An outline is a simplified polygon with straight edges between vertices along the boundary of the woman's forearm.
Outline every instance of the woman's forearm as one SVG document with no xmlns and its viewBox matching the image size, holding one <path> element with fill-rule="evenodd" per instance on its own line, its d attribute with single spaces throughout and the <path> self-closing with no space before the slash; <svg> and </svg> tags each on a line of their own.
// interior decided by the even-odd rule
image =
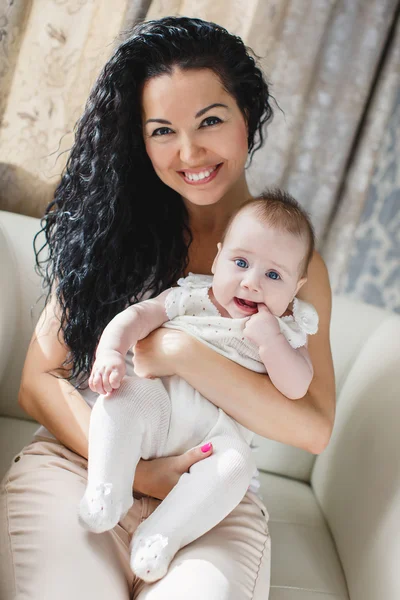
<svg viewBox="0 0 400 600">
<path fill-rule="evenodd" d="M 267 376 L 253 372 L 227 359 L 193 338 L 178 362 L 177 373 L 204 396 L 244 426 L 262 436 L 318 454 L 325 448 L 329 440 L 333 423 L 333 419 L 315 401 L 310 389 L 304 398 L 294 401 L 287 398 L 276 389 Z M 327 388 L 326 393 L 332 394 L 332 390 Z M 330 398 L 327 404 L 331 404 Z"/>
<path fill-rule="evenodd" d="M 87 459 L 88 454 L 88 437 L 90 414 L 91 410 L 77 390 L 67 381 L 47 373 L 36 373 L 34 379 L 28 382 L 22 382 L 19 394 L 19 403 L 26 412 L 50 431 L 59 441 L 72 450 Z"/>
</svg>

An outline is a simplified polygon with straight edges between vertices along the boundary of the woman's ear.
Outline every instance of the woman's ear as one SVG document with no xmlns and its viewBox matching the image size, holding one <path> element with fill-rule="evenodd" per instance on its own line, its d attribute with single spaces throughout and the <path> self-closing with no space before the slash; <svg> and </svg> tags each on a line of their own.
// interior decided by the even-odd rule
<svg viewBox="0 0 400 600">
<path fill-rule="evenodd" d="M 214 275 L 215 273 L 217 262 L 219 256 L 222 248 L 222 244 L 219 242 L 217 245 L 218 252 L 214 259 L 211 269 L 212 274 Z"/>
</svg>

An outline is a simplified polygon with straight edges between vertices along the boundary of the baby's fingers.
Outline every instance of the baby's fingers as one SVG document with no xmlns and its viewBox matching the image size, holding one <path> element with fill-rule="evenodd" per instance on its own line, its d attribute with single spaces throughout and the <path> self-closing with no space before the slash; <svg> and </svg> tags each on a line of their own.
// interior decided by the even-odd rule
<svg viewBox="0 0 400 600">
<path fill-rule="evenodd" d="M 111 372 L 108 368 L 102 374 L 102 382 L 103 388 L 105 391 L 104 393 L 108 394 L 108 393 L 112 392 L 113 388 L 110 382 L 110 378 Z"/>
<path fill-rule="evenodd" d="M 92 375 L 91 377 L 92 379 L 92 383 L 91 390 L 99 394 L 105 395 L 107 392 L 103 384 L 103 376 L 101 371 L 97 369 L 96 369 Z"/>
<path fill-rule="evenodd" d="M 271 312 L 268 307 L 264 304 L 260 303 L 257 308 L 258 308 L 258 312 L 262 314 L 271 314 Z"/>
<path fill-rule="evenodd" d="M 120 386 L 123 377 L 123 373 L 118 369 L 115 368 L 110 372 L 109 377 L 109 382 L 112 390 L 113 389 L 118 389 Z"/>
</svg>

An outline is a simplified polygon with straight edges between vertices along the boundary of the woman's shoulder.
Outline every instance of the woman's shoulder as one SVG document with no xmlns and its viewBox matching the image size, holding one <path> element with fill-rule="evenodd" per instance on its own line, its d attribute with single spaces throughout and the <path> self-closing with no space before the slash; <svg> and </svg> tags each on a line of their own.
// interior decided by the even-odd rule
<svg viewBox="0 0 400 600">
<path fill-rule="evenodd" d="M 298 292 L 297 297 L 301 300 L 314 306 L 319 316 L 320 321 L 329 323 L 331 311 L 332 294 L 327 267 L 321 255 L 315 251 L 308 267 L 307 281 Z"/>
<path fill-rule="evenodd" d="M 307 282 L 305 283 L 297 294 L 300 299 L 315 305 L 315 299 L 321 296 L 331 297 L 331 289 L 327 267 L 320 253 L 315 250 L 308 268 L 307 278 Z"/>
</svg>

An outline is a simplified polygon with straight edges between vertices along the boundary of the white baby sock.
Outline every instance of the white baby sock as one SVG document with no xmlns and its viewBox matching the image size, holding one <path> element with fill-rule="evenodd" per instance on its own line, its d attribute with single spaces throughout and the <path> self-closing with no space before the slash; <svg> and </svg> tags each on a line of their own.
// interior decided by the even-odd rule
<svg viewBox="0 0 400 600">
<path fill-rule="evenodd" d="M 179 547 L 173 547 L 169 542 L 168 538 L 160 534 L 155 534 L 151 536 L 142 536 L 140 530 L 139 526 L 133 539 L 131 550 L 131 567 L 136 576 L 149 583 L 155 582 L 163 577 L 167 573 L 169 565 L 176 553 Z"/>
<path fill-rule="evenodd" d="M 133 504 L 133 497 L 131 492 L 125 499 L 122 493 L 116 493 L 111 483 L 101 483 L 94 486 L 88 486 L 80 503 L 79 510 L 79 519 L 82 526 L 87 529 L 95 533 L 101 533 L 109 530 L 115 527 L 118 523 L 126 514 Z"/>
<path fill-rule="evenodd" d="M 132 540 L 131 559 L 131 567 L 135 575 L 149 583 L 156 581 L 164 576 L 177 551 L 210 530 L 234 509 L 245 495 L 255 468 L 253 454 L 249 446 L 239 433 L 237 425 L 221 411 L 218 421 L 206 440 L 212 442 L 214 451 L 210 457 L 193 465 L 188 473 L 182 475 L 177 484 L 157 508 L 137 529 Z"/>
<path fill-rule="evenodd" d="M 119 389 L 114 391 L 110 397 L 99 396 L 92 410 L 89 435 L 88 485 L 79 507 L 79 519 L 82 525 L 91 531 L 99 533 L 112 529 L 126 513 L 133 504 L 132 488 L 136 467 L 140 457 L 147 458 L 154 457 L 163 451 L 167 437 L 170 415 L 170 399 L 160 380 L 152 380 L 130 377 L 124 379 Z"/>
</svg>

